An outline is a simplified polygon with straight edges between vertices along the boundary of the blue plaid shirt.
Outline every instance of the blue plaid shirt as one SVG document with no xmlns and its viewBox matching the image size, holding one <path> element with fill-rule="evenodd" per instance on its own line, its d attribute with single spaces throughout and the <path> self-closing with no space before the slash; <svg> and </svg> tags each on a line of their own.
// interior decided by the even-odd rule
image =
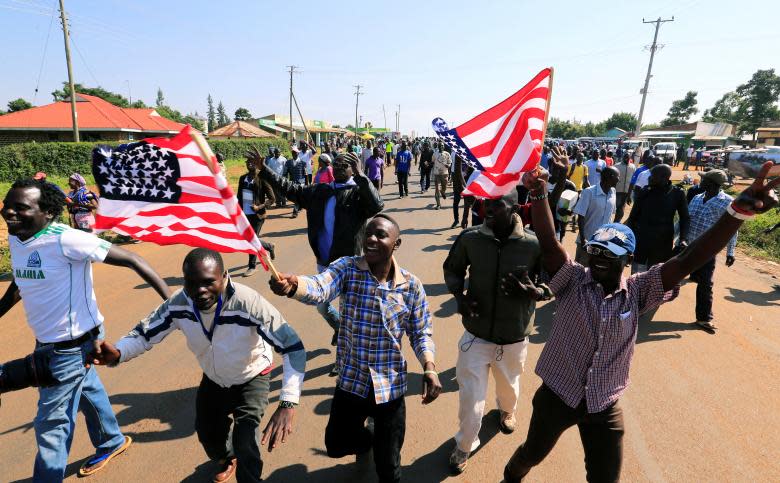
<svg viewBox="0 0 780 483">
<path fill-rule="evenodd" d="M 705 202 L 704 200 L 705 192 L 695 196 L 691 201 L 688 208 L 690 219 L 689 236 L 689 242 L 692 242 L 714 225 L 726 211 L 728 206 L 732 203 L 733 197 L 721 191 L 718 194 Z M 727 245 L 727 256 L 734 256 L 738 232 L 729 241 Z"/>
<path fill-rule="evenodd" d="M 388 402 L 403 396 L 407 389 L 407 363 L 402 353 L 401 338 L 405 332 L 420 362 L 432 361 L 435 349 L 432 337 L 432 322 L 423 286 L 417 277 L 402 268 L 394 261 L 394 277 L 381 285 L 370 271 L 363 257 L 343 257 L 331 263 L 322 273 L 315 276 L 298 276 L 298 289 L 293 298 L 312 305 L 331 301 L 340 296 L 341 325 L 339 330 L 337 350 L 337 364 L 340 369 L 337 385 L 340 389 L 365 398 L 373 387 L 376 404 Z"/>
</svg>

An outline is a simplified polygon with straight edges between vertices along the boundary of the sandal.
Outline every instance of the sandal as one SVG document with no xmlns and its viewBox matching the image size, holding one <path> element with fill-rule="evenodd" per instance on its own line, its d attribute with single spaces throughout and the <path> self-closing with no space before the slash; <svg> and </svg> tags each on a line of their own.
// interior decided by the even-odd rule
<svg viewBox="0 0 780 483">
<path fill-rule="evenodd" d="M 80 468 L 78 474 L 79 477 L 84 477 L 89 476 L 103 469 L 108 463 L 112 459 L 125 451 L 132 443 L 132 438 L 129 436 L 125 436 L 125 441 L 121 446 L 112 452 L 94 456 L 85 461 Z"/>
</svg>

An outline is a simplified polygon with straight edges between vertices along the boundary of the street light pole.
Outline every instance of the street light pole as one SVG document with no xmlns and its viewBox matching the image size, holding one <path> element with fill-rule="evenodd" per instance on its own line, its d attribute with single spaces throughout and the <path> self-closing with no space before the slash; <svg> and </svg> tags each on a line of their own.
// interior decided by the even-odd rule
<svg viewBox="0 0 780 483">
<path fill-rule="evenodd" d="M 361 87 L 364 87 L 361 85 L 357 85 L 353 86 L 356 88 L 355 94 L 356 98 L 355 109 L 355 142 L 357 142 L 357 138 L 358 136 L 357 132 L 358 126 L 358 114 L 359 96 L 364 93 L 360 92 Z"/>
</svg>

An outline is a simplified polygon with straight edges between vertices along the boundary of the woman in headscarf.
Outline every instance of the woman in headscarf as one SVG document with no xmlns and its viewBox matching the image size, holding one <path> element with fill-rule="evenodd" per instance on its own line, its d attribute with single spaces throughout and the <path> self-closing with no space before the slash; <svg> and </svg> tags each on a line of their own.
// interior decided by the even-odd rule
<svg viewBox="0 0 780 483">
<path fill-rule="evenodd" d="M 70 222 L 71 226 L 82 231 L 91 232 L 95 221 L 93 213 L 98 207 L 97 195 L 87 189 L 85 178 L 78 173 L 74 173 L 69 178 L 68 183 L 71 190 L 67 197 L 67 206 L 70 217 Z"/>
</svg>

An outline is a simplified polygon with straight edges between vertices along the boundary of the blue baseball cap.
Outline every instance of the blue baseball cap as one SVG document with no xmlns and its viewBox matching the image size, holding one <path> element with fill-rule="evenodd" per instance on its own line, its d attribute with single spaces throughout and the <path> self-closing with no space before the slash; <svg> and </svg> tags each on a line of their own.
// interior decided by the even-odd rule
<svg viewBox="0 0 780 483">
<path fill-rule="evenodd" d="M 593 245 L 600 246 L 619 256 L 629 253 L 633 253 L 636 246 L 635 236 L 632 230 L 625 225 L 618 223 L 611 223 L 603 225 L 597 229 L 587 242 L 587 245 Z"/>
</svg>

